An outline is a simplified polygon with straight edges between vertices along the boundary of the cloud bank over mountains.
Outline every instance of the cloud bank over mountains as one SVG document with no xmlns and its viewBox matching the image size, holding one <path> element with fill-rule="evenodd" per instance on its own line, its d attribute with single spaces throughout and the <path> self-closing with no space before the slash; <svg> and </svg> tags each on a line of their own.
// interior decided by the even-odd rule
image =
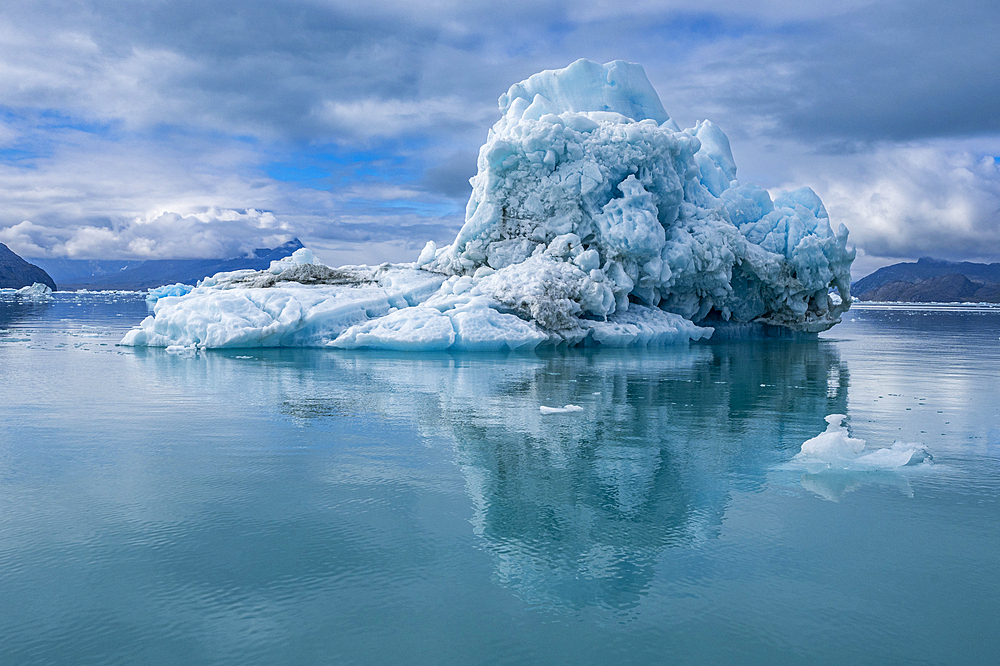
<svg viewBox="0 0 1000 666">
<path fill-rule="evenodd" d="M 736 2 L 601 3 L 597 2 L 506 3 L 502 10 L 485 3 L 357 3 L 292 0 L 195 1 L 13 0 L 0 9 L 0 197 L 0 240 L 22 255 L 89 257 L 199 257 L 273 244 L 297 235 L 329 261 L 407 260 L 427 239 L 448 243 L 462 221 L 477 150 L 497 117 L 496 98 L 513 83 L 543 69 L 563 67 L 582 56 L 603 62 L 620 58 L 643 64 L 667 111 L 684 127 L 708 117 L 730 135 L 742 178 L 775 190 L 810 184 L 824 199 L 835 222 L 846 223 L 860 249 L 857 276 L 882 263 L 930 254 L 951 259 L 1000 259 L 1000 173 L 1000 119 L 994 108 L 1000 93 L 1000 44 L 993 38 L 1000 11 L 993 2 L 844 2 L 814 7 L 776 0 L 753 9 Z"/>
</svg>

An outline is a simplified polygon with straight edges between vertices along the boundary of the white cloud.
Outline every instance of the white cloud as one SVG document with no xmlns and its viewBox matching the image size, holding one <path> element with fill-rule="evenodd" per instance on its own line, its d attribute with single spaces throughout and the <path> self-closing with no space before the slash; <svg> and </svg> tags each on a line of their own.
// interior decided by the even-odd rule
<svg viewBox="0 0 1000 666">
<path fill-rule="evenodd" d="M 210 209 L 199 213 L 186 215 L 168 211 L 154 212 L 113 227 L 100 227 L 88 225 L 58 228 L 41 225 L 26 221 L 0 230 L 0 241 L 22 256 L 34 257 L 51 256 L 77 258 L 209 258 L 238 256 L 259 247 L 274 247 L 292 238 L 288 224 L 280 222 L 273 214 L 250 209 L 245 211 Z"/>
<path fill-rule="evenodd" d="M 1000 154 L 984 137 L 1000 132 L 991 103 L 999 86 L 991 31 L 997 11 L 986 3 L 872 2 L 868 0 L 816 3 L 770 0 L 752 5 L 727 0 L 607 2 L 602 0 L 490 3 L 433 0 L 424 3 L 260 0 L 208 3 L 167 0 L 121 3 L 104 0 L 9 0 L 0 11 L 0 144 L 12 151 L 0 165 L 0 237 L 28 256 L 72 252 L 76 256 L 203 256 L 269 237 L 247 211 L 272 211 L 282 231 L 341 252 L 420 245 L 428 236 L 442 242 L 461 219 L 456 203 L 466 192 L 477 149 L 497 116 L 495 100 L 509 85 L 541 69 L 565 66 L 579 57 L 643 62 L 667 109 L 683 125 L 708 116 L 730 134 L 742 181 L 813 186 L 825 199 L 835 222 L 845 222 L 862 250 L 860 262 L 924 255 L 997 259 L 995 166 L 982 156 Z M 346 155 L 361 145 L 375 155 L 367 165 L 348 165 L 320 183 L 286 183 L 266 176 L 268 166 L 331 150 L 333 143 Z M 979 137 L 961 144 L 936 138 L 945 134 Z"/>
<path fill-rule="evenodd" d="M 882 256 L 888 264 L 901 258 L 914 259 L 924 256 L 953 260 L 996 261 L 1000 254 L 1000 167 L 992 157 L 954 149 L 946 143 L 882 146 L 870 154 L 853 157 L 848 162 L 850 171 L 829 169 L 825 174 L 813 174 L 814 187 L 823 199 L 833 220 L 844 223 L 850 230 L 852 241 L 864 249 L 865 263 L 872 265 Z"/>
</svg>

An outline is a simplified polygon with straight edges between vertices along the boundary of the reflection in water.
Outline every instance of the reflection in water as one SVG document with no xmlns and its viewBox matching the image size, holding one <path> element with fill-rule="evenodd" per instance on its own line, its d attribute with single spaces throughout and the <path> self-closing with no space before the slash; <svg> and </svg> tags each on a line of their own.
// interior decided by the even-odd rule
<svg viewBox="0 0 1000 666">
<path fill-rule="evenodd" d="M 596 604 L 624 610 L 635 605 L 653 580 L 657 556 L 663 549 L 717 537 L 733 486 L 757 490 L 780 449 L 794 445 L 810 414 L 846 407 L 847 372 L 833 349 L 819 344 L 787 344 L 696 347 L 684 354 L 604 357 L 591 363 L 572 358 L 551 358 L 534 378 L 540 394 L 566 391 L 566 384 L 581 387 L 551 403 L 584 401 L 587 393 L 596 393 L 582 416 L 538 417 L 531 401 L 516 421 L 493 427 L 469 416 L 448 419 L 475 512 L 472 523 L 496 561 L 496 579 L 531 602 L 578 607 Z M 829 377 L 838 376 L 837 390 L 830 392 Z"/>
<path fill-rule="evenodd" d="M 5 299 L 0 299 L 0 338 L 10 333 L 9 329 L 19 326 L 37 319 L 50 307 L 50 303 L 42 303 L 10 297 Z"/>
<path fill-rule="evenodd" d="M 804 473 L 801 477 L 801 484 L 803 488 L 826 500 L 837 502 L 847 494 L 867 485 L 874 485 L 896 489 L 905 496 L 912 497 L 913 491 L 907 478 L 896 472 L 886 471 L 868 471 L 829 470 L 816 473 Z"/>
<path fill-rule="evenodd" d="M 423 440 L 449 442 L 473 506 L 471 524 L 495 563 L 495 580 L 529 602 L 573 608 L 595 605 L 624 610 L 635 605 L 652 582 L 657 555 L 665 548 L 694 544 L 718 536 L 732 490 L 755 492 L 764 487 L 769 469 L 791 456 L 827 413 L 846 411 L 849 374 L 833 345 L 822 342 L 757 341 L 652 352 L 598 350 L 520 356 L 422 355 L 264 350 L 231 354 L 214 352 L 184 361 L 155 350 L 135 352 L 168 373 L 205 373 L 197 382 L 216 381 L 253 363 L 258 401 L 277 405 L 286 417 L 304 423 L 355 417 L 416 425 Z M 583 405 L 580 413 L 542 415 L 539 405 Z"/>
</svg>

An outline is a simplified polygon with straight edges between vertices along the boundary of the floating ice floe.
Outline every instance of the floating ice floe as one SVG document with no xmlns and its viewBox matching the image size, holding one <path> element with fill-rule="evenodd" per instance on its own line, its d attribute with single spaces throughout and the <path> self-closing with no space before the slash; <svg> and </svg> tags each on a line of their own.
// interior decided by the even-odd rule
<svg viewBox="0 0 1000 666">
<path fill-rule="evenodd" d="M 224 347 L 313 346 L 407 350 L 523 350 L 545 345 L 661 346 L 708 338 L 718 326 L 726 334 L 747 335 L 767 324 L 788 331 L 814 333 L 834 326 L 850 305 L 850 266 L 854 256 L 843 225 L 833 232 L 823 203 L 807 187 L 773 197 L 760 187 L 739 183 L 727 136 L 708 120 L 682 131 L 668 115 L 640 66 L 619 61 L 602 65 L 581 59 L 565 69 L 541 72 L 511 87 L 499 100 L 501 115 L 481 149 L 464 226 L 449 246 L 429 242 L 413 264 L 328 268 L 304 248 L 263 271 L 242 270 L 208 277 L 187 294 L 158 294 L 153 315 L 124 337 L 123 345 Z"/>
<path fill-rule="evenodd" d="M 895 442 L 888 448 L 866 449 L 866 440 L 850 437 L 847 428 L 842 424 L 846 417 L 842 414 L 833 414 L 824 418 L 828 424 L 827 430 L 803 443 L 800 452 L 793 458 L 792 463 L 805 466 L 809 468 L 843 470 L 872 471 L 894 470 L 907 466 L 930 461 L 931 457 L 924 444 Z"/>
<path fill-rule="evenodd" d="M 572 404 L 568 404 L 563 407 L 555 407 L 541 406 L 539 407 L 540 413 L 544 415 L 555 414 L 562 414 L 573 413 L 583 411 L 584 407 Z"/>
<path fill-rule="evenodd" d="M 165 348 L 166 353 L 168 354 L 184 356 L 193 356 L 197 353 L 198 349 L 197 345 L 193 344 L 188 346 L 180 345 L 170 345 Z"/>
</svg>

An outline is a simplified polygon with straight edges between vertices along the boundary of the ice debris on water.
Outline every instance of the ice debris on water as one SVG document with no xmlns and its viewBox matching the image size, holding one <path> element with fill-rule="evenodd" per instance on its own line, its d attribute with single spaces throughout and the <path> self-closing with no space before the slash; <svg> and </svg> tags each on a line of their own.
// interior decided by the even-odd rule
<svg viewBox="0 0 1000 666">
<path fill-rule="evenodd" d="M 197 345 L 192 344 L 187 346 L 183 345 L 170 345 L 165 348 L 166 353 L 178 355 L 194 355 L 197 351 Z"/>
<path fill-rule="evenodd" d="M 583 411 L 584 407 L 572 404 L 568 404 L 563 407 L 555 407 L 541 406 L 539 407 L 540 413 L 544 415 L 553 414 L 563 414 Z"/>
<path fill-rule="evenodd" d="M 847 417 L 843 414 L 831 414 L 824 418 L 828 425 L 826 431 L 804 442 L 799 453 L 793 459 L 793 463 L 829 469 L 850 470 L 891 470 L 928 461 L 932 459 L 924 444 L 896 442 L 889 447 L 876 449 L 866 449 L 866 443 L 864 439 L 850 437 L 848 431 L 843 422 Z"/>
<path fill-rule="evenodd" d="M 850 305 L 850 266 L 855 253 L 847 248 L 847 228 L 832 229 L 824 204 L 810 188 L 803 188 L 773 196 L 758 186 L 740 183 L 727 136 L 707 119 L 684 131 L 670 118 L 640 65 L 617 61 L 603 65 L 581 59 L 564 69 L 540 72 L 513 86 L 499 99 L 500 116 L 481 148 L 464 225 L 449 246 L 428 242 L 413 264 L 328 268 L 305 247 L 263 271 L 243 270 L 208 277 L 189 293 L 156 301 L 153 315 L 124 337 L 123 344 L 140 346 L 197 345 L 204 347 L 312 346 L 409 350 L 526 350 L 542 345 L 662 346 L 707 338 L 719 327 L 743 335 L 747 326 L 775 325 L 786 331 L 813 333 L 833 327 Z"/>
</svg>

